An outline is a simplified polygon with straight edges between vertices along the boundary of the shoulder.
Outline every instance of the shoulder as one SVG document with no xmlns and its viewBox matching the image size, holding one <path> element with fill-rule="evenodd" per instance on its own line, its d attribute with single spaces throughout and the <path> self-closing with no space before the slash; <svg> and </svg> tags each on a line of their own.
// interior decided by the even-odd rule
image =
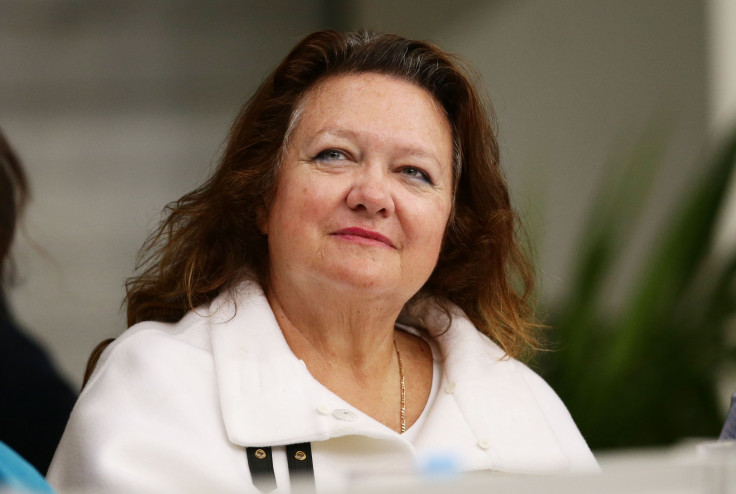
<svg viewBox="0 0 736 494">
<path fill-rule="evenodd" d="M 484 334 L 480 333 L 459 308 L 454 308 L 448 313 L 430 305 L 425 309 L 424 320 L 429 322 L 429 330 L 442 352 L 444 378 L 448 380 L 458 406 L 478 437 L 489 438 L 493 443 L 500 462 L 508 471 L 562 471 L 597 471 L 596 461 L 566 407 L 551 387 L 535 372 L 522 362 L 507 356 L 499 346 Z"/>
<path fill-rule="evenodd" d="M 128 483 L 120 478 L 124 471 L 136 471 L 140 481 L 145 477 L 153 482 L 161 475 L 150 469 L 141 452 L 147 452 L 156 461 L 187 461 L 173 453 L 171 448 L 192 453 L 192 447 L 222 436 L 219 406 L 216 396 L 216 377 L 206 326 L 200 318 L 186 316 L 180 323 L 172 324 L 145 322 L 134 326 L 125 332 L 104 351 L 94 372 L 75 405 L 49 471 L 49 479 L 56 488 L 110 491 L 118 484 L 130 487 L 130 491 L 140 490 L 142 484 Z"/>
<path fill-rule="evenodd" d="M 107 379 L 118 371 L 122 371 L 132 379 L 139 374 L 158 371 L 165 363 L 169 365 L 192 354 L 206 354 L 211 352 L 207 329 L 202 319 L 190 312 L 179 323 L 166 323 L 147 321 L 136 324 L 124 332 L 104 349 L 82 394 L 98 386 L 98 381 Z"/>
<path fill-rule="evenodd" d="M 142 322 L 131 327 L 105 349 L 89 381 L 82 392 L 74 411 L 76 414 L 85 413 L 88 408 L 98 408 L 103 404 L 106 413 L 116 414 L 118 410 L 137 411 L 153 411 L 154 407 L 165 405 L 180 396 L 177 392 L 190 392 L 195 390 L 208 375 L 214 383 L 211 345 L 205 320 L 195 314 L 190 313 L 178 323 Z M 160 393 L 155 401 L 150 400 L 151 396 Z"/>
<path fill-rule="evenodd" d="M 594 472 L 600 469 L 587 443 L 566 406 L 553 389 L 546 381 L 530 368 L 518 361 L 514 361 L 516 371 L 521 377 L 528 388 L 557 442 L 570 464 L 570 470 L 580 472 Z"/>
</svg>

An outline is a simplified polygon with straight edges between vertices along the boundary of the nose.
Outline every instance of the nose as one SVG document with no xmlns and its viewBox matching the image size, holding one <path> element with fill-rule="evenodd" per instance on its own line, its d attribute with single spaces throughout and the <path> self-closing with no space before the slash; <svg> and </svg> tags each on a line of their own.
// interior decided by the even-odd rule
<svg viewBox="0 0 736 494">
<path fill-rule="evenodd" d="M 352 185 L 346 199 L 347 204 L 349 208 L 355 211 L 364 211 L 372 215 L 377 214 L 384 216 L 388 216 L 394 213 L 394 203 L 392 195 L 389 188 L 387 173 L 382 166 L 374 166 L 366 165 L 356 171 Z"/>
</svg>

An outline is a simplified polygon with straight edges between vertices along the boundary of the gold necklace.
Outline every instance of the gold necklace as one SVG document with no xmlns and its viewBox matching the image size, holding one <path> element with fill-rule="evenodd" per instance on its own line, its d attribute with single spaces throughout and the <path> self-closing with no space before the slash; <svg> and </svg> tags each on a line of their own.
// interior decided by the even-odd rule
<svg viewBox="0 0 736 494">
<path fill-rule="evenodd" d="M 401 386 L 400 403 L 401 406 L 400 411 L 400 432 L 403 433 L 406 431 L 405 413 L 405 376 L 400 353 L 395 339 L 393 341 L 398 361 L 400 377 L 400 388 Z"/>
</svg>

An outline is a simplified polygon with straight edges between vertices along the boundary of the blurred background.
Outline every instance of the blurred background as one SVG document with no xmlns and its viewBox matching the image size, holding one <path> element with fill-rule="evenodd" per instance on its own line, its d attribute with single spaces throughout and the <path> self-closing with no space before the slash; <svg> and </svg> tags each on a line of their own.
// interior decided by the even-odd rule
<svg viewBox="0 0 736 494">
<path fill-rule="evenodd" d="M 159 219 L 162 208 L 202 181 L 216 160 L 232 118 L 250 94 L 296 41 L 308 32 L 326 27 L 347 30 L 365 27 L 430 40 L 468 60 L 480 73 L 496 112 L 504 166 L 517 207 L 527 227 L 540 270 L 539 313 L 552 328 L 546 332 L 554 350 L 533 363 L 560 393 L 594 449 L 668 444 L 692 436 L 716 437 L 736 386 L 734 342 L 736 215 L 730 126 L 736 110 L 736 3 L 725 0 L 619 0 L 610 3 L 581 0 L 426 0 L 422 2 L 375 0 L 130 0 L 2 0 L 0 12 L 0 124 L 28 171 L 33 195 L 13 250 L 18 276 L 9 298 L 19 323 L 48 349 L 63 375 L 78 389 L 89 353 L 97 343 L 126 329 L 121 305 L 124 279 L 133 273 L 136 252 Z"/>
</svg>

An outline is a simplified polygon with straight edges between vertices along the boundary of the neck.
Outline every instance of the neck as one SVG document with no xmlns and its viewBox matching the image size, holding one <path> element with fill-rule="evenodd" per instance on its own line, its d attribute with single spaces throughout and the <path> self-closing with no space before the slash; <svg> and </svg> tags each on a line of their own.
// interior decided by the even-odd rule
<svg viewBox="0 0 736 494">
<path fill-rule="evenodd" d="M 330 367 L 353 371 L 359 378 L 362 374 L 375 375 L 375 367 L 386 366 L 387 359 L 393 356 L 394 325 L 401 308 L 387 304 L 380 300 L 360 299 L 352 300 L 348 297 L 323 296 L 312 294 L 308 297 L 301 297 L 291 292 L 285 296 L 270 289 L 268 299 L 286 340 L 295 355 L 309 364 L 328 363 Z"/>
<path fill-rule="evenodd" d="M 403 414 L 399 414 L 405 399 L 400 375 L 406 374 L 406 425 L 410 426 L 419 415 L 424 407 L 431 387 L 432 373 L 431 350 L 421 339 L 394 329 L 394 324 L 403 306 L 390 302 L 402 297 L 372 297 L 365 292 L 355 297 L 332 293 L 322 293 L 318 290 L 309 290 L 301 294 L 290 285 L 289 290 L 279 290 L 279 285 L 272 283 L 267 294 L 269 303 L 287 343 L 294 354 L 303 361 L 314 378 L 344 400 L 397 432 L 402 432 Z M 400 368 L 397 349 L 400 350 L 403 364 Z"/>
</svg>

